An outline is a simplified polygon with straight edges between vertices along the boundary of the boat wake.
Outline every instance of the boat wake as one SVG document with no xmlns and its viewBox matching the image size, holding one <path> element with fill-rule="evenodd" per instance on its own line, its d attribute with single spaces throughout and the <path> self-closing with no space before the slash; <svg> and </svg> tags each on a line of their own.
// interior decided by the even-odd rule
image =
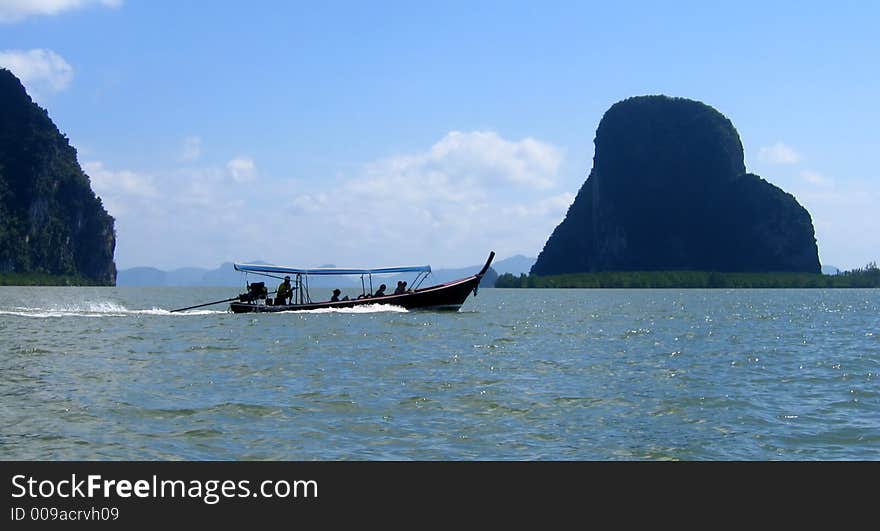
<svg viewBox="0 0 880 531">
<path fill-rule="evenodd" d="M 31 318 L 95 317 L 166 316 L 197 316 L 227 314 L 228 310 L 214 310 L 198 309 L 174 312 L 156 307 L 149 309 L 130 309 L 120 304 L 113 302 L 105 301 L 103 302 L 89 302 L 72 305 L 55 305 L 48 307 L 29 307 L 21 306 L 6 308 L 0 308 L 0 317 L 4 315 Z M 347 308 L 329 308 L 284 312 L 277 312 L 284 314 L 327 314 L 331 313 L 350 314 L 395 313 L 407 313 L 407 309 L 397 306 L 378 304 L 371 304 Z"/>
<path fill-rule="evenodd" d="M 346 308 L 323 308 L 311 310 L 305 310 L 282 312 L 278 313 L 291 314 L 326 314 L 330 313 L 353 314 L 388 313 L 408 313 L 407 309 L 403 307 L 383 304 L 369 304 Z"/>
<path fill-rule="evenodd" d="M 209 310 L 193 310 L 173 313 L 167 310 L 154 307 L 150 309 L 129 309 L 119 304 L 112 302 L 88 302 L 79 305 L 57 306 L 46 308 L 24 307 L 16 307 L 0 309 L 0 315 L 7 315 L 34 318 L 87 317 L 125 317 L 143 315 L 166 316 L 185 316 L 223 314 L 227 311 Z"/>
</svg>

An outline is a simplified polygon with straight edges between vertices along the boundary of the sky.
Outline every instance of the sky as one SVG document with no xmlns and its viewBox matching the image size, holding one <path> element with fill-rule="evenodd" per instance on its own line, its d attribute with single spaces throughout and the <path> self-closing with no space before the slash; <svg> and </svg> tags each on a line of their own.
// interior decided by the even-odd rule
<svg viewBox="0 0 880 531">
<path fill-rule="evenodd" d="M 747 169 L 795 196 L 813 217 L 821 263 L 849 270 L 880 259 L 880 169 L 880 2 L 589 2 L 454 2 L 187 2 L 156 0 L 0 0 L 0 65 L 13 71 L 78 151 L 78 159 L 117 225 L 116 267 L 216 267 L 224 262 L 261 260 L 294 266 L 373 267 L 402 264 L 430 264 L 436 268 L 480 265 L 491 249 L 502 259 L 516 254 L 536 257 L 591 170 L 595 130 L 605 111 L 616 102 L 637 95 L 663 94 L 700 100 L 729 117 L 741 135 Z"/>
</svg>

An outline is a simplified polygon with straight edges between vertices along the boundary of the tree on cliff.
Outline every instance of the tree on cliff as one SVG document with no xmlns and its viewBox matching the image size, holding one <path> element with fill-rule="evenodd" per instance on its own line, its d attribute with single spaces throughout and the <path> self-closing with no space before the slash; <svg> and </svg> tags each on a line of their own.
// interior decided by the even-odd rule
<svg viewBox="0 0 880 531">
<path fill-rule="evenodd" d="M 18 79 L 8 70 L 0 68 L 0 273 L 36 273 L 79 277 L 103 284 L 115 284 L 116 269 L 113 259 L 115 244 L 114 220 L 105 210 L 100 199 L 92 192 L 89 179 L 77 162 L 75 150 L 52 122 L 46 111 L 33 102 Z"/>
<path fill-rule="evenodd" d="M 659 96 L 641 96 L 618 102 L 607 111 L 597 128 L 593 169 L 561 224 L 552 233 L 530 273 L 540 275 L 603 271 L 626 271 L 685 270 L 758 272 L 781 271 L 819 273 L 820 267 L 811 216 L 793 196 L 745 170 L 742 144 L 735 128 L 727 118 L 708 105 L 688 99 Z"/>
</svg>

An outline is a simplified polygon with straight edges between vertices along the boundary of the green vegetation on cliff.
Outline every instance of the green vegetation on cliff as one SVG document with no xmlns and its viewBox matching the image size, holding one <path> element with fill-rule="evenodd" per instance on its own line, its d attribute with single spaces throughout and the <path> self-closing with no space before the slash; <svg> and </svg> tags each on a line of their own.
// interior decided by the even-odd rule
<svg viewBox="0 0 880 531">
<path fill-rule="evenodd" d="M 510 274 L 500 275 L 494 286 L 501 288 L 708 288 L 880 288 L 880 270 L 874 262 L 864 268 L 848 271 L 835 275 L 775 272 L 760 273 L 686 271 L 635 271 L 613 272 L 578 273 L 546 276 L 526 275 L 515 276 Z"/>
<path fill-rule="evenodd" d="M 92 191 L 89 178 L 78 165 L 75 150 L 57 128 L 46 111 L 33 102 L 18 79 L 8 70 L 0 69 L 0 273 L 20 280 L 59 277 L 58 283 L 80 278 L 89 283 L 111 285 L 115 283 L 116 269 L 113 259 L 115 244 L 114 220 L 105 210 L 100 199 Z"/>
</svg>

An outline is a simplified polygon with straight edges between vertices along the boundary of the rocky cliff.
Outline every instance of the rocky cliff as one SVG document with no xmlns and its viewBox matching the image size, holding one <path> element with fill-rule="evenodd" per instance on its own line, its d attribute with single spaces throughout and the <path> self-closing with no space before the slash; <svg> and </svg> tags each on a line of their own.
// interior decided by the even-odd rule
<svg viewBox="0 0 880 531">
<path fill-rule="evenodd" d="M 618 102 L 607 111 L 597 128 L 593 169 L 561 224 L 554 230 L 530 273 L 544 275 L 580 272 L 640 270 L 688 270 L 748 272 L 786 271 L 819 273 L 820 267 L 811 216 L 792 196 L 745 169 L 741 140 L 731 121 L 708 105 L 692 100 L 662 96 L 642 96 Z"/>
<path fill-rule="evenodd" d="M 91 190 L 89 178 L 78 165 L 75 150 L 50 119 L 46 111 L 33 102 L 18 79 L 8 70 L 0 69 L 0 273 L 38 273 L 81 277 L 97 283 L 114 285 L 116 276 L 116 269 L 113 259 L 115 244 L 114 220 L 105 210 L 100 199 Z"/>
</svg>

